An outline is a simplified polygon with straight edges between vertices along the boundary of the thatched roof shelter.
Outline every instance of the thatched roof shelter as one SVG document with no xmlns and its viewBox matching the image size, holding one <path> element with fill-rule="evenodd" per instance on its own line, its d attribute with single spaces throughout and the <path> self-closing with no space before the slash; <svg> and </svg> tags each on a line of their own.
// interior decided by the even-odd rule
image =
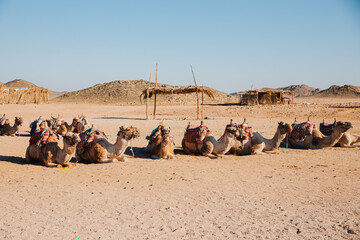
<svg viewBox="0 0 360 240">
<path fill-rule="evenodd" d="M 168 94 L 184 94 L 195 93 L 197 92 L 202 93 L 202 92 L 212 99 L 215 99 L 215 91 L 207 87 L 206 87 L 187 86 L 189 87 L 172 87 L 174 88 L 164 87 L 160 88 L 150 87 L 144 90 L 140 96 L 140 100 L 143 99 L 151 98 L 152 96 L 156 94 L 158 95 L 163 94 L 161 95 Z"/>
</svg>

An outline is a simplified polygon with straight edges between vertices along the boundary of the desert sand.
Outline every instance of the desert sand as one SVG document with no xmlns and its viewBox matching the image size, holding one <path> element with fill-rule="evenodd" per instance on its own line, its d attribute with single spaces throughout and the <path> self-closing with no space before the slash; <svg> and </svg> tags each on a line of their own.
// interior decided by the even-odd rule
<svg viewBox="0 0 360 240">
<path fill-rule="evenodd" d="M 0 105 L 0 114 L 6 113 L 11 120 L 20 114 L 25 121 L 20 130 L 21 136 L 10 137 L 0 136 L 0 239 L 360 239 L 360 148 L 331 148 L 319 150 L 302 150 L 281 148 L 276 152 L 253 156 L 238 156 L 228 155 L 215 160 L 200 156 L 185 155 L 181 150 L 181 140 L 189 119 L 195 124 L 196 109 L 192 106 L 158 106 L 157 120 L 144 120 L 145 106 L 125 106 L 70 104 L 52 104 L 30 105 Z M 108 164 L 90 164 L 78 163 L 70 169 L 50 170 L 40 165 L 31 165 L 23 163 L 29 139 L 28 133 L 30 122 L 40 116 L 48 117 L 59 114 L 69 122 L 75 115 L 84 113 L 90 122 L 106 133 L 111 142 L 115 141 L 117 131 L 120 125 L 133 125 L 141 130 L 141 138 L 132 142 L 135 157 L 127 150 L 127 161 Z M 351 99 L 298 98 L 293 106 L 204 106 L 205 122 L 216 137 L 220 137 L 230 119 L 241 122 L 245 116 L 249 124 L 257 131 L 270 139 L 275 132 L 278 121 L 292 123 L 296 116 L 298 121 L 306 121 L 309 115 L 311 121 L 317 125 L 324 119 L 331 123 L 334 117 L 341 121 L 351 121 L 354 127 L 350 132 L 360 135 L 360 99 Z M 145 150 L 147 142 L 145 138 L 162 118 L 171 128 L 177 148 L 175 160 L 151 160 Z"/>
</svg>

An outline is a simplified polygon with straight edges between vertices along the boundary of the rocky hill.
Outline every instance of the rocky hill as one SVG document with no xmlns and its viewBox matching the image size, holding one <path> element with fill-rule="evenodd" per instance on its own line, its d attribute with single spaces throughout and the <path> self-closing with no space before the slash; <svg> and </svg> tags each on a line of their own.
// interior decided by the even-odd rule
<svg viewBox="0 0 360 240">
<path fill-rule="evenodd" d="M 5 87 L 16 88 L 28 88 L 39 87 L 34 84 L 28 81 L 21 79 L 15 79 L 15 80 L 7 82 L 6 84 L 5 82 Z"/>
<path fill-rule="evenodd" d="M 322 90 L 319 88 L 314 88 L 304 84 L 300 84 L 302 85 L 291 85 L 286 87 L 280 88 L 277 89 L 281 90 L 289 90 L 294 91 L 294 96 L 297 97 L 305 97 L 312 96 L 320 92 Z"/>
<path fill-rule="evenodd" d="M 360 87 L 355 86 L 351 85 L 346 85 L 342 86 L 332 85 L 331 87 L 322 91 L 321 91 L 313 97 L 342 97 L 344 98 L 349 97 L 351 98 L 356 97 L 360 97 Z"/>
<path fill-rule="evenodd" d="M 149 83 L 144 80 L 121 80 L 96 85 L 82 90 L 66 93 L 52 100 L 54 102 L 90 103 L 107 103 L 129 105 L 133 104 L 136 105 L 141 104 L 140 99 L 141 94 L 148 86 L 154 87 L 156 83 Z M 196 101 L 196 93 L 180 95 L 158 95 L 157 99 L 158 104 L 163 105 L 179 104 L 181 105 L 194 104 Z M 214 101 L 204 94 L 204 103 L 225 103 L 237 100 L 228 94 L 215 90 L 216 95 Z M 158 84 L 158 87 L 174 87 L 174 86 L 163 84 Z M 153 98 L 150 98 L 150 103 L 153 103 Z"/>
</svg>

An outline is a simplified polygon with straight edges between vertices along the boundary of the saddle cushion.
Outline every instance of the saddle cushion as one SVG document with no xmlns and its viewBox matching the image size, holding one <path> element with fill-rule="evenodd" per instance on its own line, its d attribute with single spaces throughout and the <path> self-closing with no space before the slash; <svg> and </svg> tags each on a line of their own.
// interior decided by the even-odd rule
<svg viewBox="0 0 360 240">
<path fill-rule="evenodd" d="M 52 130 L 48 129 L 45 129 L 47 130 L 38 130 L 34 132 L 31 136 L 29 141 L 31 145 L 32 144 L 36 144 L 40 146 L 43 146 L 47 144 L 48 140 L 51 136 L 56 136 L 54 132 Z"/>
<path fill-rule="evenodd" d="M 84 143 L 85 141 L 84 147 L 86 148 L 90 148 L 92 145 L 94 141 L 97 136 L 101 136 L 101 137 L 105 138 L 105 137 L 102 132 L 96 130 L 94 131 L 89 132 L 85 138 L 85 139 Z"/>
<path fill-rule="evenodd" d="M 311 135 L 314 129 L 316 129 L 315 125 L 314 125 L 309 122 L 297 123 L 299 122 L 294 122 L 292 125 L 293 131 L 292 129 L 291 136 L 294 138 L 298 140 L 304 140 L 306 135 Z"/>
<path fill-rule="evenodd" d="M 192 143 L 199 142 L 203 141 L 207 132 L 209 132 L 209 129 L 205 126 L 189 126 L 186 130 L 185 137 L 186 141 Z"/>
<path fill-rule="evenodd" d="M 324 123 L 320 123 L 320 129 L 319 129 L 321 133 L 322 133 L 326 136 L 330 136 L 332 133 L 336 125 L 336 122 L 335 122 L 331 124 Z"/>
</svg>

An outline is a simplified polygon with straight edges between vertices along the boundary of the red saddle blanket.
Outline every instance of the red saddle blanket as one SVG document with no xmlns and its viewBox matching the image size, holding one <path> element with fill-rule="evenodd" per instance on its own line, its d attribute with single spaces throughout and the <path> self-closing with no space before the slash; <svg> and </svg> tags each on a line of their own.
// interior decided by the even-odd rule
<svg viewBox="0 0 360 240">
<path fill-rule="evenodd" d="M 35 131 L 31 136 L 29 141 L 31 145 L 32 144 L 38 144 L 40 146 L 46 145 L 48 141 L 48 140 L 51 136 L 55 136 L 57 137 L 55 133 L 50 129 L 46 129 L 44 130 L 39 130 Z"/>
<path fill-rule="evenodd" d="M 193 142 L 199 142 L 203 141 L 207 132 L 209 132 L 209 131 L 208 127 L 204 126 L 190 126 L 186 129 L 185 138 L 187 142 L 195 143 Z"/>
<path fill-rule="evenodd" d="M 241 140 L 247 140 L 249 137 L 252 130 L 252 127 L 244 126 L 243 128 L 242 126 L 243 131 L 241 135 L 240 134 Z"/>
<path fill-rule="evenodd" d="M 84 147 L 86 148 L 90 148 L 92 146 L 93 142 L 97 136 L 102 136 L 100 137 L 106 138 L 102 132 L 98 131 L 93 131 L 89 133 L 85 139 Z"/>
<path fill-rule="evenodd" d="M 326 136 L 330 136 L 332 133 L 336 125 L 336 122 L 335 122 L 331 124 L 324 123 L 320 123 L 320 129 L 319 129 L 321 133 L 322 133 Z"/>
<path fill-rule="evenodd" d="M 301 123 L 295 122 L 292 125 L 293 131 L 292 129 L 291 136 L 294 138 L 298 140 L 304 140 L 306 135 L 311 135 L 314 129 L 316 129 L 316 127 L 315 125 L 310 123 L 311 122 L 305 122 Z"/>
</svg>

